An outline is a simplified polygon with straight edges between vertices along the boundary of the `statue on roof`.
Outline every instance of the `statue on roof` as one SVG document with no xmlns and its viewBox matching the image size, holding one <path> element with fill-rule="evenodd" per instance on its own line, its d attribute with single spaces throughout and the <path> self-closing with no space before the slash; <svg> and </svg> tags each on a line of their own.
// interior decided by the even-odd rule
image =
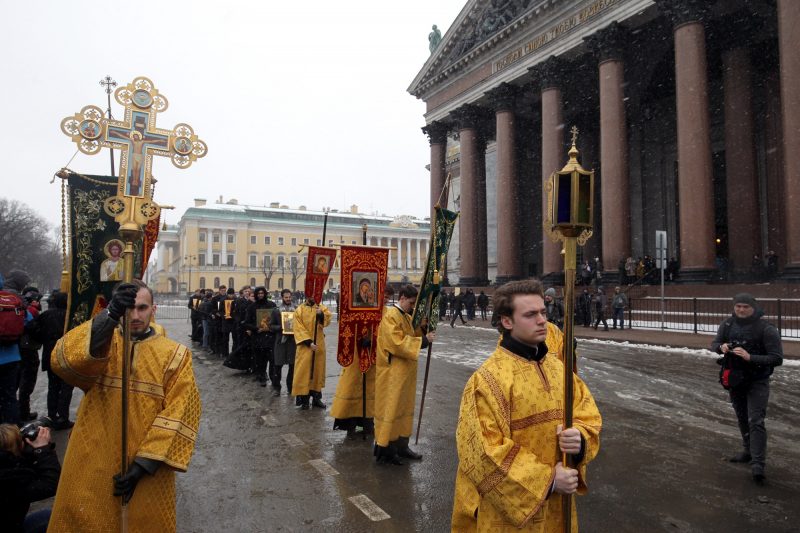
<svg viewBox="0 0 800 533">
<path fill-rule="evenodd" d="M 433 31 L 428 35 L 429 43 L 429 48 L 431 55 L 435 50 L 441 41 L 442 36 L 440 31 L 435 24 L 431 27 Z"/>
</svg>

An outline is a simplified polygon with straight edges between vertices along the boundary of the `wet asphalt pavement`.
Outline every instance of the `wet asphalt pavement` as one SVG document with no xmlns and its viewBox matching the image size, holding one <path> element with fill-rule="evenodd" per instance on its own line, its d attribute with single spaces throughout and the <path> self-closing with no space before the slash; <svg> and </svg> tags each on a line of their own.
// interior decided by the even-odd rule
<svg viewBox="0 0 800 533">
<path fill-rule="evenodd" d="M 252 377 L 223 367 L 220 359 L 198 350 L 193 362 L 204 405 L 197 446 L 189 471 L 178 476 L 178 530 L 184 532 L 262 532 L 322 531 L 365 532 L 448 531 L 457 463 L 454 436 L 461 393 L 468 377 L 494 348 L 498 334 L 484 328 L 442 326 L 434 348 L 421 434 L 416 450 L 424 454 L 423 460 L 400 466 L 376 466 L 372 457 L 372 441 L 346 439 L 344 432 L 332 431 L 333 419 L 323 410 L 298 411 L 291 396 L 272 397 L 272 389 L 259 387 Z M 708 353 L 584 340 L 580 346 L 579 372 L 593 392 L 604 419 L 600 456 L 589 466 L 589 495 L 577 499 L 582 532 L 787 532 L 800 530 L 800 447 L 794 426 L 800 419 L 800 365 L 795 360 L 777 369 L 773 378 L 767 420 L 768 439 L 767 486 L 756 487 L 746 466 L 728 463 L 724 458 L 738 451 L 740 440 L 733 412 L 718 381 L 714 357 Z M 336 321 L 327 329 L 327 383 L 322 397 L 330 406 L 340 370 L 335 359 Z M 163 320 L 170 335 L 179 341 L 188 341 L 189 323 L 181 320 Z M 41 374 L 33 407 L 42 411 L 47 378 Z M 417 413 L 424 372 L 424 355 L 420 360 Z M 66 432 L 59 432 L 58 439 L 63 454 Z M 72 403 L 75 411 L 80 395 Z"/>
</svg>

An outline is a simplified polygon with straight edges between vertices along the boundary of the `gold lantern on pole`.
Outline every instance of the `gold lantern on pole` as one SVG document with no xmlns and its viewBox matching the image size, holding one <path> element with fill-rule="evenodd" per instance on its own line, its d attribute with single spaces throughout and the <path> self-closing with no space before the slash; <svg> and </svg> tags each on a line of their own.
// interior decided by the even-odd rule
<svg viewBox="0 0 800 533">
<path fill-rule="evenodd" d="M 564 429 L 572 427 L 572 421 L 574 394 L 573 387 L 573 374 L 575 370 L 574 347 L 574 298 L 576 274 L 577 244 L 584 245 L 593 232 L 594 171 L 586 171 L 577 160 L 578 152 L 576 146 L 578 130 L 574 125 L 571 130 L 572 136 L 572 145 L 568 153 L 569 159 L 566 165 L 559 171 L 554 172 L 546 186 L 549 208 L 546 222 L 549 226 L 553 240 L 563 241 L 564 273 L 564 396 L 562 425 Z M 571 532 L 572 495 L 563 495 L 564 532 Z M 562 454 L 562 464 L 566 467 L 572 467 L 566 454 Z"/>
</svg>

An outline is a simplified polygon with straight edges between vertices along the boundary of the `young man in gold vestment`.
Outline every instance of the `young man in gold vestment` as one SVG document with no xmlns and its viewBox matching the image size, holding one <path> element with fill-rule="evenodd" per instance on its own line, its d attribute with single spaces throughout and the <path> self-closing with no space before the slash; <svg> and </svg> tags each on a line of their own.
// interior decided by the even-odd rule
<svg viewBox="0 0 800 533">
<path fill-rule="evenodd" d="M 421 459 L 422 455 L 411 450 L 407 445 L 412 431 L 416 392 L 417 363 L 420 349 L 425 348 L 435 339 L 435 333 L 412 328 L 411 315 L 416 301 L 418 290 L 412 285 L 405 285 L 400 288 L 398 303 L 385 311 L 379 327 L 376 362 L 376 379 L 375 390 L 380 392 L 375 397 L 375 447 L 374 454 L 378 463 L 403 464 L 401 458 Z"/>
<path fill-rule="evenodd" d="M 309 409 L 309 397 L 314 407 L 325 409 L 327 405 L 321 400 L 322 396 L 321 392 L 325 384 L 325 373 L 326 353 L 324 329 L 330 323 L 332 316 L 327 307 L 321 304 L 317 305 L 311 297 L 304 303 L 296 308 L 294 318 L 294 340 L 296 344 L 295 365 L 292 387 L 292 395 L 296 397 L 296 405 L 303 410 Z M 313 376 L 312 373 L 312 359 L 313 361 Z"/>
<path fill-rule="evenodd" d="M 131 284 L 121 284 L 116 290 L 107 310 L 67 333 L 56 345 L 51 355 L 51 369 L 68 383 L 81 388 L 85 393 L 70 437 L 49 526 L 51 532 L 119 531 L 120 524 L 120 495 L 127 502 L 129 532 L 151 531 L 168 532 L 176 530 L 174 471 L 186 471 L 195 445 L 201 410 L 200 399 L 193 372 L 191 354 L 186 347 L 156 333 L 151 326 L 153 307 L 152 292 L 143 282 L 136 280 Z M 120 475 L 121 406 L 122 338 L 119 326 L 127 309 L 131 309 L 132 359 L 128 413 L 128 443 L 129 464 L 126 475 Z"/>
<path fill-rule="evenodd" d="M 520 531 L 546 533 L 563 530 L 562 494 L 586 493 L 586 465 L 598 454 L 601 417 L 589 390 L 580 378 L 573 376 L 574 392 L 574 427 L 562 430 L 564 366 L 555 350 L 562 343 L 548 327 L 542 285 L 537 279 L 507 283 L 496 291 L 494 321 L 502 335 L 497 348 L 468 381 L 463 394 L 456 436 L 459 459 L 452 519 L 452 531 Z M 561 464 L 562 452 L 571 456 L 574 468 Z M 572 532 L 578 532 L 577 513 L 572 505 Z"/>
</svg>

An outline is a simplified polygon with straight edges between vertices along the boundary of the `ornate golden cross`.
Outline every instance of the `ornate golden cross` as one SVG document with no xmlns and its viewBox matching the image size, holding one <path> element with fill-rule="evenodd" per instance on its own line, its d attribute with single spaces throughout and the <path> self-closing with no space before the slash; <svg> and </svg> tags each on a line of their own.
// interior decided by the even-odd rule
<svg viewBox="0 0 800 533">
<path fill-rule="evenodd" d="M 576 144 L 579 131 L 577 127 L 578 126 L 573 126 L 570 131 L 571 131 L 572 135 L 572 143 L 573 147 Z"/>
<path fill-rule="evenodd" d="M 188 168 L 195 161 L 207 154 L 207 146 L 194 132 L 190 125 L 180 123 L 170 131 L 156 128 L 156 115 L 168 108 L 168 101 L 154 86 L 153 82 L 145 77 L 137 77 L 128 85 L 117 88 L 114 94 L 116 101 L 125 107 L 124 119 L 119 121 L 105 118 L 102 110 L 96 106 L 86 106 L 78 113 L 61 121 L 61 130 L 77 144 L 80 151 L 89 155 L 97 154 L 102 147 L 121 150 L 120 166 L 117 196 L 109 198 L 104 208 L 122 224 L 133 222 L 142 226 L 159 215 L 160 207 L 152 200 L 152 164 L 154 155 L 169 157 L 177 168 Z"/>
</svg>

